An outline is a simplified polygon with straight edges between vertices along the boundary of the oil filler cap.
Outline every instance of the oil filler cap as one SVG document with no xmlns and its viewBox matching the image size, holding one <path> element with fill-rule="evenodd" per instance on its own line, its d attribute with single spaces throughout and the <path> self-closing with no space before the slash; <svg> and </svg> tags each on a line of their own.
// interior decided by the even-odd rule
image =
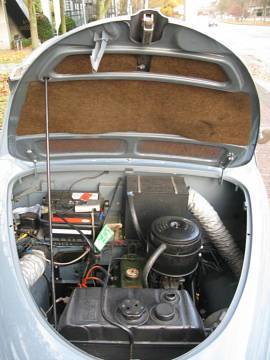
<svg viewBox="0 0 270 360">
<path fill-rule="evenodd" d="M 157 319 L 161 321 L 169 321 L 173 319 L 175 315 L 175 309 L 173 305 L 168 303 L 161 303 L 157 305 L 154 310 L 154 313 Z"/>
<path fill-rule="evenodd" d="M 121 304 L 120 306 L 120 310 L 122 314 L 126 319 L 131 321 L 140 319 L 144 314 L 146 310 L 144 305 L 138 300 L 134 299 L 125 299 Z"/>
</svg>

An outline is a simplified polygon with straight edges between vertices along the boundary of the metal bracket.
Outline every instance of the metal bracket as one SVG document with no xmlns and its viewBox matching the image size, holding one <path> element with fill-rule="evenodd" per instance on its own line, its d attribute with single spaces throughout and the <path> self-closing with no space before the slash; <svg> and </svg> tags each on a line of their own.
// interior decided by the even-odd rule
<svg viewBox="0 0 270 360">
<path fill-rule="evenodd" d="M 154 29 L 154 14 L 149 13 L 145 13 L 142 20 L 143 34 L 142 41 L 143 45 L 150 45 L 150 44 L 152 41 Z"/>
<path fill-rule="evenodd" d="M 153 37 L 154 27 L 154 15 L 150 13 L 146 13 L 143 15 L 142 24 L 142 30 L 143 28 L 142 37 L 142 44 L 145 46 L 150 45 L 152 41 Z M 137 70 L 140 71 L 150 71 L 151 57 L 152 56 L 147 55 L 143 55 L 138 57 L 138 61 Z"/>
<path fill-rule="evenodd" d="M 220 162 L 221 170 L 221 175 L 219 179 L 219 184 L 222 185 L 223 181 L 224 174 L 224 170 L 228 167 L 229 164 L 235 160 L 235 154 L 231 152 L 227 152 L 223 158 L 222 158 Z"/>
<path fill-rule="evenodd" d="M 90 57 L 90 60 L 93 72 L 97 72 L 101 61 L 103 56 L 108 42 L 110 38 L 108 34 L 104 31 L 103 31 L 100 33 L 95 32 L 94 37 L 95 46 Z"/>
</svg>

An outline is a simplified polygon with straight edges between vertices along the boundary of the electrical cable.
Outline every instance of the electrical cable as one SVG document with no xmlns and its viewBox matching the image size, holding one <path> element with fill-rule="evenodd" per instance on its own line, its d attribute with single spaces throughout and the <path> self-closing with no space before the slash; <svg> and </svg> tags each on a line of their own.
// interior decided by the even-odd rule
<svg viewBox="0 0 270 360">
<path fill-rule="evenodd" d="M 127 196 L 129 207 L 130 212 L 134 228 L 139 239 L 141 241 L 147 246 L 147 243 L 145 239 L 139 224 L 138 218 L 136 212 L 134 201 L 134 196 L 133 192 L 129 192 L 128 191 Z"/>
<path fill-rule="evenodd" d="M 87 287 L 87 281 L 91 280 L 96 281 L 98 281 L 102 286 L 104 285 L 104 281 L 97 277 L 93 276 L 89 277 L 88 277 L 85 283 L 86 284 L 81 284 L 81 286 L 79 287 L 85 288 L 83 287 Z"/>
<path fill-rule="evenodd" d="M 93 176 L 89 176 L 81 178 L 75 181 L 69 186 L 68 191 L 72 191 L 70 190 L 74 187 L 73 186 L 82 181 L 86 180 L 90 180 L 95 179 L 105 174 L 109 174 L 109 171 L 103 171 Z"/>
<path fill-rule="evenodd" d="M 73 229 L 77 231 L 88 244 L 93 252 L 94 252 L 95 248 L 94 250 L 94 245 L 79 228 L 71 223 L 67 220 L 66 219 L 66 218 L 61 215 L 57 213 L 55 215 L 61 219 Z"/>
<path fill-rule="evenodd" d="M 93 271 L 97 269 L 102 271 L 106 277 L 108 275 L 108 271 L 104 269 L 101 265 L 93 265 L 89 270 L 87 273 L 86 277 L 90 276 L 90 275 Z"/>
<path fill-rule="evenodd" d="M 60 302 L 68 303 L 67 302 L 68 297 L 63 298 L 65 297 L 61 297 L 57 299 L 56 300 L 56 304 Z M 52 304 L 47 311 L 45 313 L 46 315 L 52 310 L 53 306 Z"/>
<path fill-rule="evenodd" d="M 77 262 L 83 258 L 86 255 L 90 252 L 90 249 L 85 249 L 87 250 L 83 253 L 77 258 L 65 263 L 58 262 L 54 261 L 54 264 L 58 266 L 65 266 L 73 264 Z M 33 249 L 32 252 L 33 253 L 37 256 L 45 260 L 46 262 L 51 263 L 51 260 L 47 259 L 46 257 L 41 255 L 39 250 L 37 250 Z"/>
<path fill-rule="evenodd" d="M 103 171 L 95 175 L 91 176 L 84 177 L 77 180 L 72 183 L 71 184 L 68 189 L 67 191 L 71 191 L 74 185 L 82 181 L 86 180 L 90 180 L 95 179 L 105 174 L 107 174 L 110 172 L 108 171 Z M 60 197 L 59 202 L 61 204 L 63 200 L 63 195 L 65 192 L 65 190 L 63 190 Z M 68 211 L 72 211 L 74 209 L 72 208 Z"/>
<path fill-rule="evenodd" d="M 106 277 L 108 274 L 108 273 L 102 266 L 98 265 L 93 265 L 87 272 L 85 276 L 83 278 L 81 284 L 82 287 L 86 287 L 87 286 L 87 282 L 91 276 L 92 272 L 97 269 L 103 272 L 103 273 Z"/>
<path fill-rule="evenodd" d="M 129 341 L 129 359 L 131 360 L 133 357 L 134 337 L 134 335 L 132 331 L 127 327 L 119 323 L 114 321 L 109 318 L 106 312 L 107 306 L 107 289 L 110 276 L 111 269 L 113 258 L 112 260 L 113 252 L 113 241 L 112 243 L 111 252 L 109 260 L 108 270 L 107 271 L 108 273 L 105 279 L 103 289 L 102 287 L 101 298 L 100 307 L 102 315 L 105 320 L 112 325 L 117 327 L 124 331 L 128 335 Z"/>
</svg>

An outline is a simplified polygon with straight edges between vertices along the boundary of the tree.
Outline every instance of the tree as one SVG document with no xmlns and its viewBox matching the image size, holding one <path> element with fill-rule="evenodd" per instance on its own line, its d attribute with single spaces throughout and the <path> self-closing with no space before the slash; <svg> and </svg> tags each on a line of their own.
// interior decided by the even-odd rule
<svg viewBox="0 0 270 360">
<path fill-rule="evenodd" d="M 165 16 L 172 17 L 174 14 L 174 9 L 178 6 L 183 5 L 183 1 L 181 0 L 165 0 L 164 6 L 160 9 L 161 13 L 165 15 Z"/>
<path fill-rule="evenodd" d="M 43 42 L 53 37 L 54 35 L 52 26 L 49 20 L 44 14 L 40 13 L 38 14 L 37 15 L 37 19 L 38 33 L 39 39 L 42 43 Z"/>
<path fill-rule="evenodd" d="M 228 11 L 232 4 L 232 1 L 230 0 L 219 0 L 218 5 L 217 3 L 217 7 L 221 14 L 223 14 L 227 12 L 228 12 Z"/>
<path fill-rule="evenodd" d="M 243 18 L 247 16 L 248 12 L 247 10 L 248 8 L 249 1 L 247 0 L 219 0 L 217 4 L 217 8 L 221 14 L 227 13 L 236 17 L 241 17 Z"/>
<path fill-rule="evenodd" d="M 111 4 L 111 0 L 97 0 L 96 5 L 96 9 L 97 19 L 103 19 L 105 16 Z"/>
<path fill-rule="evenodd" d="M 242 16 L 242 9 L 240 4 L 234 3 L 233 3 L 230 8 L 229 7 L 228 13 L 233 16 L 239 18 Z"/>
<path fill-rule="evenodd" d="M 65 14 L 65 0 L 60 0 L 60 9 L 61 25 L 61 32 L 63 35 L 66 31 L 66 27 Z"/>
<path fill-rule="evenodd" d="M 29 21 L 30 25 L 30 29 L 32 44 L 32 48 L 34 49 L 38 47 L 39 45 L 38 32 L 37 25 L 36 12 L 35 1 L 33 0 L 28 0 Z"/>
<path fill-rule="evenodd" d="M 66 31 L 69 31 L 75 28 L 76 28 L 76 24 L 74 20 L 70 17 L 69 16 L 65 16 L 66 27 Z M 62 34 L 61 29 L 61 23 L 58 30 L 59 35 L 60 34 Z"/>
</svg>

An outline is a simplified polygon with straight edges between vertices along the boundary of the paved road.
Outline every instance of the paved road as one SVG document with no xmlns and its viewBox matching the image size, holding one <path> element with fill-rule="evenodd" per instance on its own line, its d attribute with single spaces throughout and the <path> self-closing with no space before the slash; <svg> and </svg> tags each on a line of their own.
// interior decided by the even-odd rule
<svg viewBox="0 0 270 360">
<path fill-rule="evenodd" d="M 250 69 L 256 79 L 268 82 L 268 88 L 270 91 L 270 26 L 235 25 L 229 24 L 221 23 L 216 27 L 210 27 L 209 28 L 204 18 L 199 18 L 199 19 L 195 26 L 199 29 L 218 40 L 235 52 L 246 64 Z"/>
<path fill-rule="evenodd" d="M 217 27 L 208 27 L 208 19 L 202 17 L 197 20 L 196 25 L 194 22 L 193 26 L 219 41 L 235 52 L 242 60 L 246 65 L 254 78 L 259 95 L 261 108 L 261 125 L 264 127 L 270 127 L 270 26 L 259 26 L 237 25 L 219 23 Z M 256 153 L 257 155 L 257 162 L 264 179 L 268 193 L 269 198 L 270 200 L 270 143 L 265 145 L 258 145 Z"/>
<path fill-rule="evenodd" d="M 220 23 L 215 27 L 209 27 L 207 19 L 203 17 L 199 17 L 192 25 L 198 29 L 208 33 L 211 36 L 222 42 L 230 48 L 234 49 L 235 52 L 239 51 L 240 54 L 254 54 L 254 51 L 256 51 L 256 55 L 263 60 L 269 58 L 270 54 L 270 44 L 269 40 L 270 36 L 270 26 L 239 25 L 228 24 L 224 23 Z"/>
<path fill-rule="evenodd" d="M 222 42 L 234 51 L 240 55 L 251 55 L 260 60 L 266 63 L 270 70 L 270 65 L 269 61 L 270 55 L 270 26 L 262 26 L 240 25 L 234 25 L 222 23 L 215 27 L 210 27 L 201 26 L 202 30 L 204 27 L 208 33 L 213 37 Z"/>
</svg>

